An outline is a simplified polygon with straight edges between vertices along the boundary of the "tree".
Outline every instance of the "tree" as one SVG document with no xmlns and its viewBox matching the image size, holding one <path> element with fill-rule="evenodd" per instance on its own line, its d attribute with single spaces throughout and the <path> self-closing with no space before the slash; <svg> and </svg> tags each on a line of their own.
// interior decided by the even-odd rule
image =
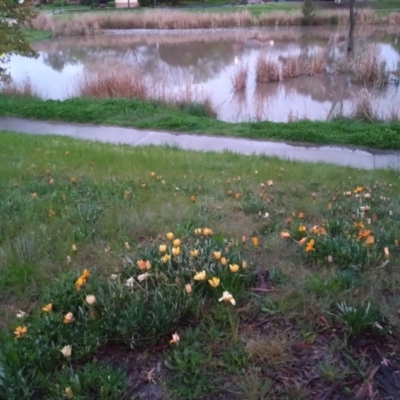
<svg viewBox="0 0 400 400">
<path fill-rule="evenodd" d="M 350 0 L 349 3 L 349 8 L 350 16 L 349 20 L 350 24 L 349 36 L 348 45 L 348 51 L 350 54 L 353 50 L 354 46 L 354 34 L 355 24 L 355 20 L 357 13 L 357 11 L 355 11 L 355 0 Z"/>
<path fill-rule="evenodd" d="M 19 3 L 17 0 L 0 0 L 0 82 L 5 82 L 9 80 L 10 76 L 7 72 L 5 65 L 9 60 L 10 56 L 14 54 L 21 55 L 27 57 L 36 57 L 36 53 L 31 49 L 23 30 L 24 24 L 30 21 L 35 16 L 35 12 Z"/>
<path fill-rule="evenodd" d="M 303 24 L 306 25 L 313 25 L 316 11 L 315 5 L 313 0 L 304 0 L 303 3 L 302 7 L 303 19 Z"/>
</svg>

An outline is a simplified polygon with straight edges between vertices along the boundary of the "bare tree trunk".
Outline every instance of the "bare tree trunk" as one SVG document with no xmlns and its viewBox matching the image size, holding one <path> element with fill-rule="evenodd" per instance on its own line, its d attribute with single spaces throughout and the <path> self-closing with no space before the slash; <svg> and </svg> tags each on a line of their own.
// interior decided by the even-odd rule
<svg viewBox="0 0 400 400">
<path fill-rule="evenodd" d="M 354 37 L 355 19 L 356 15 L 355 10 L 355 0 L 350 0 L 349 6 L 350 14 L 350 28 L 349 33 L 348 48 L 348 52 L 352 52 L 354 47 Z"/>
</svg>

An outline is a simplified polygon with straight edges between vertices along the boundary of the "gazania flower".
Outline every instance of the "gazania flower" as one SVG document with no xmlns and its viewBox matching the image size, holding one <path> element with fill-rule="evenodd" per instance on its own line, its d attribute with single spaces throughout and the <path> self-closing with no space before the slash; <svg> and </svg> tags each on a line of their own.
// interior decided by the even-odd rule
<svg viewBox="0 0 400 400">
<path fill-rule="evenodd" d="M 370 198 L 371 196 L 371 194 L 369 193 L 365 193 L 364 196 L 364 198 Z"/>
<path fill-rule="evenodd" d="M 93 306 L 97 301 L 95 296 L 93 295 L 87 295 L 85 299 L 86 303 L 90 306 Z"/>
<path fill-rule="evenodd" d="M 315 251 L 314 244 L 315 246 L 315 240 L 313 239 L 312 238 L 308 244 L 307 242 L 306 251 L 307 252 Z"/>
<path fill-rule="evenodd" d="M 179 256 L 181 251 L 180 247 L 173 247 L 172 252 L 174 256 Z"/>
<path fill-rule="evenodd" d="M 290 237 L 290 233 L 283 231 L 280 233 L 281 238 L 288 238 Z"/>
<path fill-rule="evenodd" d="M 354 225 L 356 228 L 363 229 L 365 228 L 365 225 L 361 222 L 355 222 Z"/>
<path fill-rule="evenodd" d="M 247 263 L 248 262 L 244 261 L 242 263 L 242 269 L 246 269 L 247 267 Z"/>
<path fill-rule="evenodd" d="M 199 254 L 199 250 L 195 249 L 190 251 L 190 255 L 194 258 L 197 258 Z"/>
<path fill-rule="evenodd" d="M 317 225 L 313 227 L 312 230 L 313 233 L 319 236 L 321 235 L 325 235 L 326 233 L 326 232 L 325 228 L 321 227 L 320 227 Z"/>
<path fill-rule="evenodd" d="M 77 290 L 80 290 L 86 283 L 86 279 L 82 276 L 80 276 L 75 283 Z"/>
<path fill-rule="evenodd" d="M 214 258 L 217 260 L 220 260 L 221 258 L 221 254 L 220 250 L 218 253 L 218 251 L 214 251 L 213 256 L 214 254 Z"/>
<path fill-rule="evenodd" d="M 230 264 L 229 267 L 231 271 L 231 272 L 236 273 L 238 272 L 240 267 L 238 266 L 240 265 L 235 264 L 231 265 L 233 264 Z"/>
<path fill-rule="evenodd" d="M 134 284 L 134 279 L 135 278 L 131 277 L 127 279 L 125 285 L 129 288 L 133 288 Z"/>
<path fill-rule="evenodd" d="M 222 257 L 220 261 L 221 265 L 226 266 L 227 264 L 227 259 L 224 257 Z"/>
<path fill-rule="evenodd" d="M 193 195 L 191 196 L 191 200 L 194 204 L 196 200 L 196 197 Z"/>
<path fill-rule="evenodd" d="M 31 194 L 32 199 L 33 198 L 37 198 L 37 193 L 35 192 Z"/>
<path fill-rule="evenodd" d="M 259 241 L 258 237 L 252 237 L 253 246 L 256 247 L 260 246 L 259 245 Z"/>
<path fill-rule="evenodd" d="M 165 253 L 167 249 L 167 246 L 164 244 L 163 244 L 159 246 L 159 252 L 161 253 Z"/>
<path fill-rule="evenodd" d="M 354 190 L 354 194 L 355 192 L 357 194 L 362 192 L 363 191 L 363 187 L 360 186 L 358 187 Z"/>
<path fill-rule="evenodd" d="M 301 212 L 298 214 L 298 218 L 301 219 L 305 218 L 304 217 L 304 213 L 302 212 Z"/>
<path fill-rule="evenodd" d="M 71 183 L 75 183 L 76 182 L 76 178 L 75 177 L 71 177 L 70 180 Z"/>
<path fill-rule="evenodd" d="M 149 174 L 153 177 L 156 175 L 154 171 L 153 171 Z"/>
<path fill-rule="evenodd" d="M 373 245 L 375 243 L 374 236 L 370 235 L 371 236 L 368 236 L 366 241 L 367 245 Z"/>
<path fill-rule="evenodd" d="M 196 229 L 195 230 L 195 235 L 199 236 L 200 235 L 202 234 L 202 229 L 198 228 Z"/>
<path fill-rule="evenodd" d="M 181 246 L 181 242 L 180 239 L 177 239 L 173 240 L 173 246 L 175 247 L 179 247 Z"/>
<path fill-rule="evenodd" d="M 52 303 L 48 303 L 48 304 L 43 307 L 42 306 L 42 311 L 46 312 L 47 313 L 51 312 L 52 310 Z"/>
<path fill-rule="evenodd" d="M 74 317 L 72 312 L 68 312 L 64 317 L 63 323 L 64 322 L 65 324 L 72 323 L 74 321 Z"/>
<path fill-rule="evenodd" d="M 308 237 L 306 237 L 302 238 L 299 242 L 298 240 L 298 245 L 302 246 L 308 239 L 306 238 Z"/>
<path fill-rule="evenodd" d="M 241 195 L 240 193 L 236 193 L 235 196 L 236 199 L 240 199 Z"/>
<path fill-rule="evenodd" d="M 72 351 L 72 347 L 71 345 L 67 345 L 65 346 L 60 350 L 63 355 L 68 359 L 71 357 Z"/>
<path fill-rule="evenodd" d="M 214 233 L 213 232 L 212 230 L 208 228 L 204 228 L 203 232 L 205 236 L 210 236 Z"/>
<path fill-rule="evenodd" d="M 194 280 L 199 281 L 204 281 L 206 278 L 206 272 L 207 271 L 203 270 L 200 272 L 196 273 L 194 277 L 193 278 Z"/>
<path fill-rule="evenodd" d="M 17 326 L 14 332 L 15 336 L 16 334 L 15 339 L 18 339 L 27 334 L 27 328 L 23 326 Z"/>
<path fill-rule="evenodd" d="M 19 310 L 18 311 L 16 314 L 16 317 L 20 319 L 20 318 L 24 318 L 26 314 L 26 312 Z"/>
<path fill-rule="evenodd" d="M 273 186 L 273 180 L 268 180 L 267 182 L 268 186 Z"/>
<path fill-rule="evenodd" d="M 146 272 L 146 273 L 140 275 L 139 274 L 137 278 L 139 282 L 143 282 L 141 281 L 145 280 L 151 276 L 150 274 Z"/>
<path fill-rule="evenodd" d="M 172 336 L 172 339 L 170 340 L 170 344 L 178 344 L 180 340 L 180 338 L 178 334 L 176 333 L 175 332 Z"/>
<path fill-rule="evenodd" d="M 66 387 L 65 390 L 66 394 L 68 399 L 73 399 L 73 393 L 71 388 L 70 387 Z"/>
<path fill-rule="evenodd" d="M 48 183 L 50 185 L 54 185 L 55 182 L 53 178 L 51 178 Z"/>
<path fill-rule="evenodd" d="M 129 250 L 130 250 L 130 246 L 128 242 L 125 242 L 124 244 L 126 249 Z"/>
<path fill-rule="evenodd" d="M 170 232 L 166 234 L 166 238 L 171 241 L 174 239 L 174 234 L 171 232 Z"/>
<path fill-rule="evenodd" d="M 124 198 L 126 198 L 130 197 L 131 193 L 129 190 L 126 190 L 124 193 Z"/>
<path fill-rule="evenodd" d="M 218 287 L 220 283 L 220 279 L 216 277 L 212 277 L 212 278 L 208 280 L 209 284 L 213 287 L 215 288 Z"/>
<path fill-rule="evenodd" d="M 384 249 L 384 254 L 387 259 L 390 255 L 389 250 L 389 249 L 390 248 L 386 247 Z"/>
<path fill-rule="evenodd" d="M 298 231 L 301 232 L 305 232 L 306 231 L 306 227 L 302 225 L 301 224 L 298 228 Z"/>
<path fill-rule="evenodd" d="M 235 299 L 233 297 L 228 291 L 224 291 L 222 296 L 219 300 L 219 302 L 224 301 L 232 304 L 233 305 L 237 304 L 236 303 Z"/>
<path fill-rule="evenodd" d="M 362 229 L 359 231 L 359 235 L 358 235 L 360 239 L 363 238 L 367 238 L 371 235 L 371 231 L 370 230 Z"/>
<path fill-rule="evenodd" d="M 186 284 L 185 286 L 185 290 L 187 294 L 191 294 L 192 292 L 192 285 L 190 284 Z"/>
<path fill-rule="evenodd" d="M 88 279 L 90 276 L 90 271 L 88 269 L 84 269 L 83 274 L 82 272 L 82 276 L 84 279 Z"/>
<path fill-rule="evenodd" d="M 171 260 L 171 256 L 169 255 L 163 255 L 165 256 L 161 257 L 162 262 L 165 264 L 166 264 Z"/>
<path fill-rule="evenodd" d="M 77 253 L 75 252 L 77 252 L 77 247 L 74 243 L 71 247 L 73 252 Z"/>
<path fill-rule="evenodd" d="M 151 264 L 149 260 L 146 261 L 142 260 L 138 260 L 137 262 L 137 266 L 138 266 L 140 270 L 147 270 L 151 269 Z"/>
<path fill-rule="evenodd" d="M 66 260 L 68 264 L 71 264 L 72 260 L 70 256 L 71 255 L 67 255 Z"/>
</svg>

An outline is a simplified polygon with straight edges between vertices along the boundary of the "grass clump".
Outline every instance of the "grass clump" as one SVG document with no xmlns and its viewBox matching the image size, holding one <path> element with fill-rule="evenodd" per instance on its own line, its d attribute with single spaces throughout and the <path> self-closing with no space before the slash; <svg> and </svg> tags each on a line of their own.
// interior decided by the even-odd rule
<svg viewBox="0 0 400 400">
<path fill-rule="evenodd" d="M 228 399 L 259 398 L 310 398 L 325 395 L 335 377 L 342 383 L 335 388 L 337 396 L 355 397 L 362 384 L 362 377 L 384 357 L 390 365 L 389 373 L 400 369 L 395 350 L 398 342 L 399 224 L 400 209 L 398 172 L 389 170 L 362 171 L 325 165 L 302 164 L 258 156 L 187 152 L 171 147 L 132 147 L 92 143 L 60 137 L 34 137 L 2 132 L 0 156 L 0 220 L 0 296 L 1 302 L 0 397 L 9 399 L 120 398 L 152 394 L 152 398 Z M 357 344 L 363 343 L 362 355 Z"/>
</svg>

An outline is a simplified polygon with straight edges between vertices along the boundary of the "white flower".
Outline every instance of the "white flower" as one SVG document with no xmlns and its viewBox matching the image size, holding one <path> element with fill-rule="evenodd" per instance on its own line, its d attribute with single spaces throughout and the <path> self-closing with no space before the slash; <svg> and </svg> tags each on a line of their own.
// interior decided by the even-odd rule
<svg viewBox="0 0 400 400">
<path fill-rule="evenodd" d="M 131 277 L 130 278 L 126 280 L 126 286 L 130 288 L 133 288 L 134 284 L 134 279 L 135 278 Z"/>
<path fill-rule="evenodd" d="M 72 346 L 70 345 L 66 345 L 68 346 L 65 346 L 60 350 L 61 352 L 66 358 L 70 358 L 72 353 Z"/>
<path fill-rule="evenodd" d="M 266 212 L 265 211 L 264 218 L 269 218 L 269 214 L 270 213 Z"/>
<path fill-rule="evenodd" d="M 21 318 L 25 317 L 26 313 L 26 312 L 19 310 L 18 311 L 16 315 L 17 318 Z"/>
<path fill-rule="evenodd" d="M 273 186 L 273 180 L 268 180 L 267 184 L 269 185 L 267 186 Z"/>
<path fill-rule="evenodd" d="M 170 343 L 173 344 L 178 344 L 180 340 L 180 338 L 178 334 L 176 333 L 175 332 L 172 336 L 172 340 L 170 340 Z"/>
<path fill-rule="evenodd" d="M 224 291 L 223 294 L 223 295 L 219 300 L 220 302 L 223 301 L 231 303 L 233 305 L 237 304 L 236 303 L 235 299 L 233 297 L 228 291 Z"/>
<path fill-rule="evenodd" d="M 146 272 L 146 273 L 140 275 L 139 274 L 137 278 L 139 282 L 141 282 L 151 276 L 150 274 Z"/>
<path fill-rule="evenodd" d="M 93 295 L 87 295 L 85 300 L 88 305 L 94 305 L 96 302 L 96 297 Z"/>
<path fill-rule="evenodd" d="M 119 275 L 120 274 L 111 274 L 110 279 L 114 281 L 118 279 Z"/>
</svg>

